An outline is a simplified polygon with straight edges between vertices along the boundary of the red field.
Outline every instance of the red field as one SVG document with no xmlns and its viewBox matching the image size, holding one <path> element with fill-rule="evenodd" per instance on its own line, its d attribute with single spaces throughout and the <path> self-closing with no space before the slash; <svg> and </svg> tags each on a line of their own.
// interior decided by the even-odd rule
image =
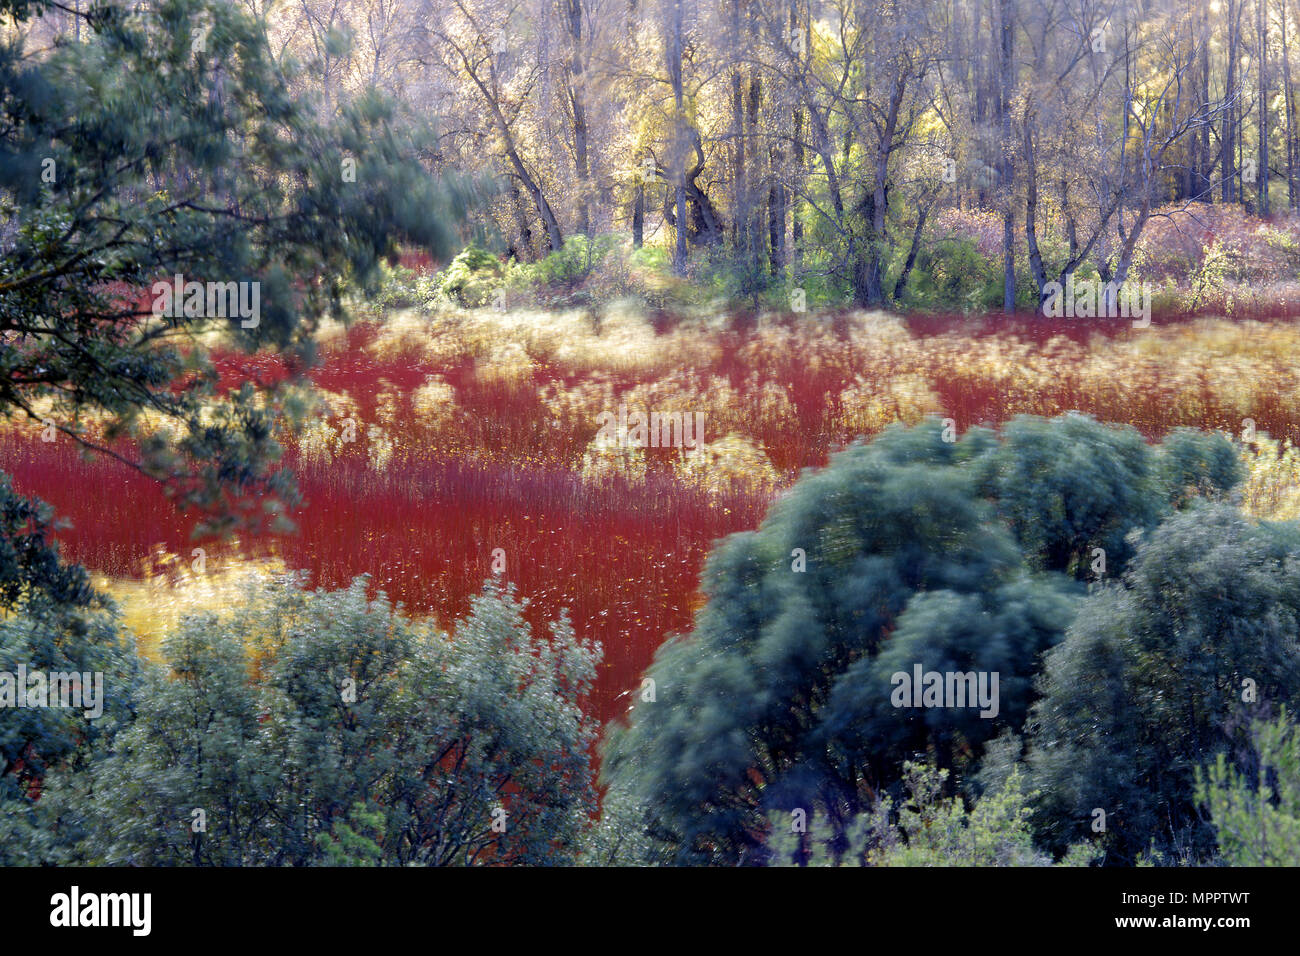
<svg viewBox="0 0 1300 956">
<path fill-rule="evenodd" d="M 1289 323 L 1200 323 L 1090 336 L 1012 327 L 977 331 L 938 325 L 911 332 L 892 319 L 859 316 L 795 325 L 654 328 L 638 320 L 592 327 L 580 316 L 550 327 L 487 317 L 439 319 L 402 328 L 361 325 L 330 340 L 311 379 L 334 403 L 315 434 L 289 443 L 287 461 L 296 471 L 305 503 L 294 515 L 298 533 L 244 543 L 245 554 L 272 553 L 322 587 L 335 587 L 362 573 L 410 610 L 449 623 L 490 575 L 493 549 L 505 550 L 506 576 L 529 601 L 534 624 L 567 608 L 577 629 L 602 641 L 606 654 L 592 707 L 603 720 L 614 716 L 665 635 L 689 628 L 701 563 L 715 538 L 756 525 L 779 487 L 805 466 L 822 464 L 835 444 L 929 412 L 952 416 L 961 428 L 1023 412 L 1052 415 L 1073 407 L 1134 424 L 1152 436 L 1180 423 L 1237 430 L 1246 416 L 1276 437 L 1297 437 L 1300 379 L 1291 358 L 1300 336 Z M 72 526 L 61 533 L 65 556 L 114 577 L 141 576 L 159 550 L 189 556 L 193 519 L 176 513 L 153 484 L 112 461 L 85 458 L 67 441 L 44 445 L 36 429 L 0 429 L 0 467 L 12 474 L 18 490 L 47 500 Z M 603 462 L 592 445 L 598 412 L 629 406 L 706 412 L 708 443 L 732 434 L 744 440 L 704 470 L 691 471 L 674 449 L 649 449 L 643 462 Z M 281 375 L 272 356 L 224 362 L 228 382 Z M 359 440 L 339 442 L 341 421 L 354 418 Z"/>
</svg>

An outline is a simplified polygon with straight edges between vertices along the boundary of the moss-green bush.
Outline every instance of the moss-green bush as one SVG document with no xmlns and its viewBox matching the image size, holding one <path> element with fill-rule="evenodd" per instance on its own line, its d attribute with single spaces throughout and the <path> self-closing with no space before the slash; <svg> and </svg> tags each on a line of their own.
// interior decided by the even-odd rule
<svg viewBox="0 0 1300 956">
<path fill-rule="evenodd" d="M 494 254 L 475 244 L 471 243 L 451 261 L 446 270 L 441 273 L 436 289 L 436 294 L 462 307 L 475 308 L 489 304 L 502 284 L 507 274 L 507 266 Z"/>
</svg>

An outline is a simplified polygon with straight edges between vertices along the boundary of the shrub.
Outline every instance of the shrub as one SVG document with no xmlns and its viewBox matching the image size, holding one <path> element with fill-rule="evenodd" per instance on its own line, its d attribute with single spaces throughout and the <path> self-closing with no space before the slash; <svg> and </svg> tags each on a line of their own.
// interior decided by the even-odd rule
<svg viewBox="0 0 1300 956">
<path fill-rule="evenodd" d="M 1124 537 L 1133 529 L 1151 527 L 1159 518 L 1164 503 L 1156 483 L 1153 454 L 1135 429 L 1101 425 L 1086 415 L 1070 414 L 1051 420 L 1019 415 L 1004 427 L 1000 446 L 980 462 L 983 487 L 1032 559 L 1044 569 L 1070 573 L 1082 578 L 1090 572 L 1093 548 L 1102 548 L 1109 564 L 1117 569 L 1127 560 L 1129 547 Z"/>
<path fill-rule="evenodd" d="M 558 290 L 572 291 L 594 274 L 619 243 L 618 237 L 607 235 L 592 239 L 580 234 L 566 239 L 562 248 L 552 252 L 538 262 L 521 266 L 518 271 L 524 281 Z"/>
<path fill-rule="evenodd" d="M 552 308 L 586 307 L 622 299 L 637 300 L 652 307 L 679 309 L 702 296 L 702 290 L 671 275 L 669 259 L 663 249 L 655 247 L 634 248 L 623 236 L 612 234 L 589 237 L 579 234 L 567 238 L 563 247 L 535 263 L 517 265 L 511 271 L 507 284 L 509 294 L 517 298 L 525 297 Z"/>
<path fill-rule="evenodd" d="M 29 606 L 22 613 L 0 614 L 0 672 L 15 676 L 21 666 L 32 672 L 102 675 L 102 681 L 94 681 L 95 701 L 82 697 L 90 709 L 78 707 L 13 707 L 12 702 L 0 707 L 0 866 L 41 864 L 57 858 L 79 831 L 81 821 L 71 820 L 58 835 L 44 823 L 45 793 L 61 774 L 81 771 L 95 748 L 105 743 L 129 717 L 135 694 L 138 665 L 135 650 L 121 632 L 112 613 L 63 607 Z"/>
<path fill-rule="evenodd" d="M 348 861 L 393 864 L 556 863 L 571 859 L 596 806 L 588 754 L 596 728 L 577 705 L 594 677 L 599 648 L 575 637 L 565 618 L 553 624 L 550 640 L 533 635 L 511 590 L 488 584 L 450 638 L 400 616 L 381 594 L 367 601 L 365 578 L 337 592 L 305 592 L 287 577 L 248 593 L 246 605 L 223 619 L 211 614 L 190 618 L 163 644 L 167 667 L 149 670 L 134 720 L 86 773 L 61 774 L 38 808 L 48 827 L 75 825 L 82 833 L 75 858 L 85 862 L 146 865 L 298 865 Z"/>
<path fill-rule="evenodd" d="M 870 813 L 861 815 L 849 825 L 845 847 L 815 837 L 815 826 L 809 826 L 806 837 L 796 833 L 791 819 L 774 814 L 771 819 L 772 835 L 769 840 L 775 862 L 794 862 L 808 865 L 931 866 L 1050 866 L 1053 859 L 1035 848 L 1030 823 L 1034 793 L 1025 793 L 1023 773 L 1013 772 L 998 788 L 987 791 L 968 811 L 960 797 L 944 798 L 948 771 L 908 761 L 903 769 L 907 797 L 896 806 L 890 796 L 883 796 Z M 1097 849 L 1080 843 L 1067 852 L 1061 865 L 1085 866 L 1098 856 Z"/>
<path fill-rule="evenodd" d="M 417 270 L 398 265 L 390 267 L 386 264 L 381 267 L 378 287 L 372 293 L 366 304 L 369 311 L 381 315 L 387 311 L 423 306 L 436 291 L 430 276 Z"/>
<path fill-rule="evenodd" d="M 1122 571 L 1124 537 L 1148 527 L 1169 507 L 1154 476 L 1158 454 L 1133 433 L 1071 414 L 1051 421 L 1024 418 L 999 436 L 978 428 L 952 443 L 937 418 L 911 429 L 890 427 L 869 444 L 850 447 L 821 472 L 807 474 L 773 508 L 758 531 L 733 535 L 712 552 L 701 581 L 707 600 L 690 635 L 663 644 L 648 674 L 658 699 L 633 707 L 628 725 L 612 730 L 605 749 L 604 780 L 644 814 L 648 860 L 733 863 L 763 858 L 760 835 L 769 813 L 799 807 L 824 814 L 842 842 L 847 821 L 866 810 L 864 794 L 898 788 L 903 765 L 916 752 L 928 752 L 942 768 L 973 772 L 987 743 L 1002 731 L 1022 731 L 1044 652 L 1060 641 L 1081 597 L 1079 558 L 1087 541 L 1102 541 L 1116 550 L 1111 570 Z M 998 705 L 991 714 L 970 706 L 901 709 L 893 697 L 894 675 L 915 669 L 999 676 Z"/>
<path fill-rule="evenodd" d="M 904 299 L 908 307 L 946 311 L 979 311 L 999 307 L 1003 301 L 1002 276 L 999 265 L 981 254 L 974 240 L 967 238 L 950 238 L 926 244 L 920 249 Z"/>
<path fill-rule="evenodd" d="M 15 494 L 8 476 L 0 472 L 0 674 L 4 674 L 4 700 L 0 705 L 0 866 L 39 862 L 50 843 L 36 822 L 38 800 L 51 774 L 61 768 L 82 766 L 93 747 L 128 717 L 137 678 L 136 650 L 119 628 L 116 607 L 91 587 L 89 575 L 80 567 L 63 563 L 58 545 L 51 540 L 56 527 L 46 504 Z M 84 706 L 26 706 L 30 687 L 16 677 L 23 671 L 47 677 L 46 692 L 53 693 L 49 675 L 80 674 Z"/>
<path fill-rule="evenodd" d="M 1240 724 L 1264 707 L 1281 703 L 1293 706 L 1300 692 L 1300 532 L 1293 526 L 1255 525 L 1226 505 L 1204 504 L 1172 517 L 1145 536 L 1122 583 L 1100 589 L 1086 600 L 1063 642 L 1048 654 L 1040 687 L 1043 697 L 1034 707 L 1028 759 L 1034 786 L 1042 790 L 1040 834 L 1057 849 L 1089 833 L 1097 810 L 1104 810 L 1109 861 L 1129 864 L 1154 841 L 1157 852 L 1172 856 L 1206 856 L 1213 851 L 1214 835 L 1197 810 L 1194 788 L 1195 768 L 1222 756 L 1231 763 L 1246 740 Z"/>
<path fill-rule="evenodd" d="M 1161 443 L 1158 464 L 1158 475 L 1163 484 L 1163 498 L 1177 504 L 1195 496 L 1220 498 L 1239 485 L 1248 475 L 1236 448 L 1222 437 L 1195 429 L 1182 427 L 1173 429 Z"/>
<path fill-rule="evenodd" d="M 472 243 L 456 256 L 441 275 L 436 290 L 438 294 L 458 305 L 470 308 L 481 307 L 489 304 L 506 276 L 506 269 L 499 257 Z"/>
<path fill-rule="evenodd" d="M 1231 866 L 1300 866 L 1300 729 L 1291 721 L 1284 708 L 1278 718 L 1272 722 L 1256 721 L 1250 729 L 1251 749 L 1248 773 L 1231 766 L 1225 754 L 1218 754 L 1213 765 L 1197 775 L 1196 798 L 1210 813 L 1222 861 Z"/>
</svg>

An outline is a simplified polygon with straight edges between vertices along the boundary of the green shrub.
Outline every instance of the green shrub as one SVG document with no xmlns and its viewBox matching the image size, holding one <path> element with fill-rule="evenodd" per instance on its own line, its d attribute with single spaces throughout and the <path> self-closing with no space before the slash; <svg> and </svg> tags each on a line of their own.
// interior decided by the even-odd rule
<svg viewBox="0 0 1300 956">
<path fill-rule="evenodd" d="M 974 239 L 960 238 L 924 244 L 920 250 L 904 298 L 905 303 L 914 308 L 941 311 L 983 311 L 1001 307 L 1003 293 L 1003 278 L 1001 264 L 992 262 L 980 253 Z"/>
<path fill-rule="evenodd" d="M 525 282 L 555 290 L 572 291 L 592 276 L 618 246 L 621 241 L 615 236 L 607 235 L 590 239 L 583 234 L 569 236 L 560 250 L 554 251 L 535 263 L 519 266 L 518 274 Z"/>
<path fill-rule="evenodd" d="M 651 305 L 655 293 L 663 288 L 660 281 L 668 272 L 667 261 L 660 250 L 650 248 L 634 249 L 624 237 L 608 234 L 591 238 L 581 235 L 569 236 L 562 248 L 534 263 L 516 265 L 511 271 L 508 283 L 511 293 L 526 295 L 542 305 L 559 308 L 596 305 L 616 299 L 635 298 Z"/>
<path fill-rule="evenodd" d="M 1034 793 L 1025 791 L 1023 773 L 1015 769 L 999 787 L 988 790 L 967 810 L 961 797 L 944 797 L 949 771 L 909 761 L 903 767 L 906 797 L 897 806 L 889 796 L 883 796 L 870 813 L 861 815 L 846 828 L 847 838 L 840 843 L 818 838 L 817 821 L 806 821 L 806 836 L 797 832 L 789 815 L 772 814 L 769 844 L 773 864 L 805 863 L 809 865 L 863 865 L 893 867 L 940 866 L 1051 866 L 1053 859 L 1035 848 L 1030 823 Z M 1089 864 L 1101 854 L 1098 848 L 1082 842 L 1066 853 L 1061 865 L 1080 866 Z"/>
<path fill-rule="evenodd" d="M 1279 717 L 1272 722 L 1258 721 L 1250 729 L 1252 765 L 1247 773 L 1234 768 L 1223 753 L 1217 755 L 1215 763 L 1197 774 L 1197 799 L 1209 812 L 1215 831 L 1221 859 L 1230 866 L 1300 866 L 1300 728 L 1291 721 L 1284 707 Z"/>
<path fill-rule="evenodd" d="M 1243 727 L 1263 707 L 1300 702 L 1300 556 L 1295 527 L 1256 525 L 1226 505 L 1206 503 L 1175 515 L 1144 536 L 1122 583 L 1100 588 L 1086 600 L 1063 642 L 1048 653 L 1033 714 L 1028 759 L 1033 785 L 1043 793 L 1038 803 L 1039 836 L 1056 849 L 1090 834 L 1094 821 L 1103 820 L 1109 861 L 1127 865 L 1153 847 L 1161 856 L 1207 858 L 1214 850 L 1214 834 L 1200 813 L 1195 794 L 1195 769 L 1221 757 L 1231 766 L 1248 743 Z"/>
<path fill-rule="evenodd" d="M 552 624 L 550 636 L 534 635 L 510 589 L 487 584 L 451 638 L 398 613 L 381 594 L 368 601 L 364 577 L 343 591 L 306 593 L 290 577 L 251 589 L 243 606 L 225 616 L 206 614 L 186 619 L 163 643 L 166 667 L 150 666 L 135 704 L 135 717 L 85 770 L 53 774 L 36 814 L 73 862 L 143 865 L 315 865 L 329 862 L 445 865 L 496 862 L 554 864 L 572 860 L 596 806 L 589 755 L 596 728 L 577 704 L 594 679 L 600 648 L 577 638 L 564 618 Z"/>
<path fill-rule="evenodd" d="M 807 473 L 774 506 L 757 531 L 732 535 L 711 552 L 700 584 L 706 598 L 690 634 L 663 644 L 647 674 L 657 685 L 657 703 L 637 705 L 607 739 L 602 773 L 616 794 L 642 813 L 645 857 L 652 862 L 739 863 L 764 852 L 757 841 L 769 813 L 799 807 L 824 813 L 837 826 L 867 810 L 867 793 L 899 788 L 903 764 L 919 751 L 964 777 L 975 774 L 987 746 L 1004 731 L 1023 735 L 1044 653 L 1061 642 L 1084 596 L 1094 545 L 1107 548 L 1108 575 L 1123 574 L 1129 535 L 1149 529 L 1175 506 L 1162 496 L 1158 449 L 1146 444 L 1134 429 L 1104 425 L 1085 416 L 1068 415 L 1049 420 L 1020 417 L 1000 435 L 974 428 L 954 443 L 936 418 L 910 429 L 896 426 L 835 456 L 829 468 Z M 999 675 L 999 705 L 990 714 L 970 705 L 913 710 L 893 700 L 893 677 L 915 669 Z M 1082 679 L 1062 685 L 1086 695 L 1094 684 Z"/>
<path fill-rule="evenodd" d="M 472 243 L 458 254 L 440 275 L 436 288 L 437 294 L 457 305 L 468 308 L 478 308 L 489 304 L 502 284 L 507 274 L 507 269 L 498 256 Z"/>
<path fill-rule="evenodd" d="M 381 266 L 378 286 L 369 296 L 364 305 L 371 311 L 381 314 L 387 311 L 419 307 L 426 304 L 436 290 L 431 277 L 426 273 L 399 265 L 391 266 L 385 264 Z"/>
</svg>

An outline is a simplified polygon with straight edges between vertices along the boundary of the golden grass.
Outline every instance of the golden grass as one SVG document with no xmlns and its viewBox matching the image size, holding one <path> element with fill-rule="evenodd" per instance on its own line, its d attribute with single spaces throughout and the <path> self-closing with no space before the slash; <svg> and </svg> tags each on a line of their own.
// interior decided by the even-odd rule
<svg viewBox="0 0 1300 956">
<path fill-rule="evenodd" d="M 96 577 L 94 587 L 110 596 L 118 606 L 124 625 L 137 637 L 140 654 L 151 659 L 158 660 L 161 640 L 187 616 L 237 607 L 244 601 L 250 583 L 285 573 L 285 565 L 277 558 L 250 559 L 234 557 L 236 549 L 227 556 L 198 558 L 192 555 L 188 558 L 160 550 L 154 554 L 141 579 Z"/>
<path fill-rule="evenodd" d="M 334 391 L 316 389 L 317 410 L 297 437 L 286 436 L 301 460 L 318 468 L 355 453 L 380 473 L 396 462 L 431 456 L 514 465 L 537 462 L 568 467 L 595 479 L 616 470 L 637 481 L 655 464 L 631 450 L 609 448 L 596 439 L 597 416 L 625 404 L 629 411 L 703 413 L 709 453 L 660 464 L 690 484 L 713 489 L 738 480 L 760 486 L 793 480 L 799 466 L 822 458 L 829 447 L 876 433 L 894 421 L 913 423 L 929 413 L 957 419 L 960 425 L 1002 422 L 1018 414 L 1054 415 L 1080 409 L 1106 421 L 1132 424 L 1151 437 L 1181 424 L 1239 433 L 1245 423 L 1300 441 L 1300 323 L 1205 319 L 1113 334 L 1036 340 L 1009 330 L 983 335 L 962 328 L 928 336 L 914 335 L 900 318 L 858 311 L 833 322 L 811 314 L 792 322 L 764 315 L 746 332 L 728 331 L 720 317 L 685 319 L 659 331 L 635 306 L 618 300 L 595 310 L 501 312 L 485 309 L 425 314 L 412 310 L 395 312 L 365 334 L 361 348 L 375 368 Z M 1259 514 L 1294 514 L 1295 452 L 1289 444 L 1270 450 L 1254 445 L 1247 497 Z M 332 325 L 321 336 L 327 366 L 350 338 Z M 384 376 L 417 367 L 423 383 L 401 390 Z M 0 427 L 35 434 L 38 424 L 14 419 Z"/>
<path fill-rule="evenodd" d="M 1288 521 L 1300 519 L 1300 451 L 1289 440 L 1277 441 L 1265 436 L 1255 436 L 1252 440 L 1241 443 L 1241 454 L 1247 469 L 1247 477 L 1240 488 L 1242 509 L 1255 517 L 1269 520 Z"/>
</svg>

